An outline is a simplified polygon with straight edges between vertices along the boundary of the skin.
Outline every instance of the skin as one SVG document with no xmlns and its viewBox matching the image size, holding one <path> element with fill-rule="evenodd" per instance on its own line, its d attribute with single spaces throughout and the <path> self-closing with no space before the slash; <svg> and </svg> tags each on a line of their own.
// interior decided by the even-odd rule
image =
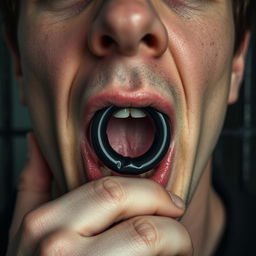
<svg viewBox="0 0 256 256">
<path fill-rule="evenodd" d="M 211 155 L 222 127 L 227 105 L 236 101 L 243 74 L 244 62 L 249 36 L 244 40 L 238 53 L 234 55 L 234 29 L 231 1 L 187 1 L 131 0 L 91 1 L 87 4 L 71 5 L 80 1 L 42 1 L 22 0 L 18 31 L 18 50 L 9 43 L 14 59 L 17 78 L 20 84 L 21 102 L 28 106 L 36 135 L 29 135 L 31 157 L 22 175 L 10 238 L 9 255 L 52 255 L 58 248 L 62 255 L 88 255 L 121 255 L 152 255 L 191 255 L 194 249 L 194 255 L 210 255 L 219 241 L 225 222 L 225 212 L 223 204 L 211 185 Z M 142 179 L 118 177 L 104 178 L 97 181 L 88 182 L 81 155 L 81 142 L 84 118 L 89 113 L 89 100 L 103 92 L 120 95 L 128 95 L 135 100 L 148 93 L 158 95 L 174 106 L 175 133 L 173 139 L 175 146 L 171 175 L 165 188 L 153 181 Z M 110 43 L 101 43 L 105 34 L 111 38 Z M 153 43 L 142 36 L 146 34 L 153 36 Z M 48 202 L 52 198 L 51 187 L 53 182 L 55 200 Z M 105 182 L 112 188 L 106 189 Z M 132 76 L 136 70 L 137 76 Z"/>
</svg>

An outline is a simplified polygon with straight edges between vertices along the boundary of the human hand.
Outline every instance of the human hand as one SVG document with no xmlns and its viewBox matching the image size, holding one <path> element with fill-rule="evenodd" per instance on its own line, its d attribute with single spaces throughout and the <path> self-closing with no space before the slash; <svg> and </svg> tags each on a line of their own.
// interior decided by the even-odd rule
<svg viewBox="0 0 256 256">
<path fill-rule="evenodd" d="M 151 180 L 139 178 L 107 177 L 90 182 L 56 199 L 51 201 L 51 188 L 52 176 L 33 135 L 29 135 L 30 148 L 31 152 L 30 159 L 21 176 L 14 216 L 10 234 L 10 241 L 7 256 L 22 255 L 26 256 L 35 255 L 72 255 L 76 256 L 91 255 L 119 255 L 192 255 L 191 239 L 185 227 L 174 218 L 182 217 L 185 208 L 176 205 L 181 199 L 169 194 L 162 186 Z"/>
</svg>

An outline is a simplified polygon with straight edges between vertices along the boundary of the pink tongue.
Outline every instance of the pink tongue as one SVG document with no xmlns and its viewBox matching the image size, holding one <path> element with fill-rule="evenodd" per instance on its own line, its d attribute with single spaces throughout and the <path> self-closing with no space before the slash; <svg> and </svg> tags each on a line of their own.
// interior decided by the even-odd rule
<svg viewBox="0 0 256 256">
<path fill-rule="evenodd" d="M 124 156 L 135 157 L 139 156 L 146 152 L 151 146 L 155 136 L 155 131 L 154 126 L 149 118 L 131 118 L 131 117 L 124 119 L 112 117 L 109 122 L 107 129 L 107 133 L 110 144 L 115 151 Z"/>
</svg>

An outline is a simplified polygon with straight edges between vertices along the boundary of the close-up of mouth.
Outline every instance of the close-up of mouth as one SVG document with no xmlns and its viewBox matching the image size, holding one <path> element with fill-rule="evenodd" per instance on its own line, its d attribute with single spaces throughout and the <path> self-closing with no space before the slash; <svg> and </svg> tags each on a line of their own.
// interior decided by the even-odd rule
<svg viewBox="0 0 256 256">
<path fill-rule="evenodd" d="M 81 148 L 85 171 L 88 180 L 94 180 L 106 176 L 114 176 L 137 177 L 147 178 L 155 181 L 164 186 L 166 186 L 170 176 L 174 155 L 174 149 L 175 123 L 172 111 L 172 107 L 159 96 L 144 95 L 136 99 L 124 95 L 112 98 L 111 95 L 102 95 L 91 101 L 92 103 L 88 108 L 85 124 L 85 134 L 82 139 Z M 98 105 L 94 102 L 101 102 Z"/>
</svg>

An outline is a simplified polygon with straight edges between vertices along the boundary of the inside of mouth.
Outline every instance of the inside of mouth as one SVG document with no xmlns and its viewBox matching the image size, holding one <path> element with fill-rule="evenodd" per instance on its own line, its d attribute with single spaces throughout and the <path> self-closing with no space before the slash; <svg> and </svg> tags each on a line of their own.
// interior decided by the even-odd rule
<svg viewBox="0 0 256 256">
<path fill-rule="evenodd" d="M 155 137 L 155 127 L 152 120 L 147 116 L 143 118 L 135 118 L 129 117 L 124 119 L 120 118 L 116 118 L 112 116 L 108 124 L 107 130 L 107 134 L 109 142 L 112 148 L 118 153 L 124 156 L 129 157 L 133 157 L 131 158 L 137 157 L 147 152 L 152 144 Z"/>
</svg>

